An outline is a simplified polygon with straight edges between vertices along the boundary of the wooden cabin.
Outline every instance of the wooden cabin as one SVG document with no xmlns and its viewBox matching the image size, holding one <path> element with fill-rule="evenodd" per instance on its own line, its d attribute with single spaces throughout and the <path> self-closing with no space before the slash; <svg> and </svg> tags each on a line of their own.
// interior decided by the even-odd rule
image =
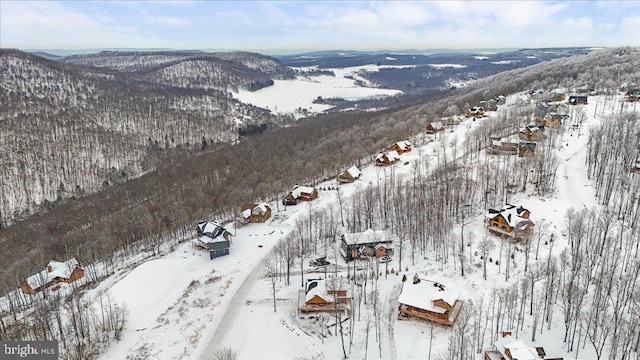
<svg viewBox="0 0 640 360">
<path fill-rule="evenodd" d="M 545 129 L 544 125 L 539 125 L 531 124 L 519 129 L 519 137 L 521 140 L 534 141 L 541 141 L 546 138 L 545 133 Z"/>
<path fill-rule="evenodd" d="M 434 134 L 438 132 L 446 130 L 445 129 L 445 125 L 441 122 L 432 122 L 427 124 L 425 128 L 425 132 L 428 134 Z"/>
<path fill-rule="evenodd" d="M 566 115 L 558 114 L 548 114 L 543 117 L 543 123 L 545 127 L 556 128 L 561 128 L 562 126 L 563 119 L 567 117 Z"/>
<path fill-rule="evenodd" d="M 476 106 L 470 108 L 465 111 L 465 116 L 468 117 L 479 117 L 484 116 L 484 111 L 486 110 L 482 107 L 480 106 Z"/>
<path fill-rule="evenodd" d="M 388 166 L 393 164 L 399 161 L 400 157 L 400 156 L 396 151 L 392 150 L 392 151 L 381 153 L 378 154 L 375 159 L 375 165 L 380 166 Z"/>
<path fill-rule="evenodd" d="M 412 146 L 410 142 L 405 140 L 406 141 L 401 141 L 394 144 L 389 148 L 390 151 L 394 151 L 398 153 L 399 154 L 401 154 L 412 151 L 411 145 Z"/>
<path fill-rule="evenodd" d="M 523 141 L 518 144 L 518 156 L 521 157 L 531 157 L 535 156 L 536 143 L 534 142 L 529 142 Z"/>
<path fill-rule="evenodd" d="M 566 98 L 565 94 L 561 93 L 552 93 L 549 98 L 549 101 L 552 102 L 557 102 L 564 101 Z"/>
<path fill-rule="evenodd" d="M 378 257 L 393 253 L 391 246 L 394 238 L 391 232 L 387 230 L 375 230 L 369 229 L 363 232 L 342 234 L 340 252 L 347 262 L 363 257 L 375 256 Z M 375 248 L 379 245 L 384 245 L 384 249 L 380 248 Z"/>
<path fill-rule="evenodd" d="M 585 96 L 573 95 L 569 97 L 568 104 L 573 105 L 584 105 L 588 104 L 588 101 L 587 96 Z"/>
<path fill-rule="evenodd" d="M 241 216 L 240 220 L 244 223 L 259 223 L 267 221 L 271 217 L 272 211 L 269 205 L 265 203 L 256 204 L 250 203 L 246 203 L 241 206 Z"/>
<path fill-rule="evenodd" d="M 48 263 L 45 269 L 39 273 L 30 276 L 25 280 L 21 282 L 20 287 L 23 293 L 33 295 L 46 289 L 51 287 L 55 287 L 56 284 L 63 283 L 69 284 L 79 279 L 84 277 L 84 269 L 80 267 L 78 261 L 74 258 L 73 258 L 63 262 L 52 260 Z M 52 288 L 54 290 L 58 289 Z"/>
<path fill-rule="evenodd" d="M 487 224 L 487 229 L 493 233 L 519 239 L 528 235 L 532 232 L 534 224 L 529 218 L 531 212 L 521 206 L 517 207 L 515 205 L 506 204 L 501 210 L 489 209 L 485 217 L 485 221 Z"/>
<path fill-rule="evenodd" d="M 403 282 L 402 290 L 398 300 L 398 319 L 415 318 L 428 321 L 447 326 L 453 326 L 463 304 L 458 298 L 458 292 L 438 281 L 429 280 L 419 277 L 417 274 L 413 276 L 413 281 L 407 281 Z"/>
<path fill-rule="evenodd" d="M 640 101 L 640 89 L 629 89 L 625 94 L 625 101 L 628 102 L 635 102 Z"/>
<path fill-rule="evenodd" d="M 487 154 L 496 155 L 513 155 L 517 154 L 520 141 L 517 136 L 510 136 L 506 137 L 490 137 L 490 143 L 486 151 Z"/>
<path fill-rule="evenodd" d="M 391 255 L 393 251 L 391 247 L 388 244 L 384 243 L 380 243 L 374 246 L 374 256 L 378 259 L 384 256 Z"/>
<path fill-rule="evenodd" d="M 484 360 L 539 360 L 543 359 L 548 360 L 563 360 L 563 358 L 553 357 L 555 358 L 548 357 L 543 347 L 533 347 L 526 344 L 523 341 L 513 338 L 511 332 L 503 332 L 500 338 L 495 342 L 494 347 L 495 350 L 485 351 L 484 354 Z"/>
<path fill-rule="evenodd" d="M 346 289 L 331 289 L 326 280 L 321 279 L 317 279 L 308 282 L 305 289 L 300 288 L 298 296 L 298 311 L 307 313 L 310 312 L 343 312 L 350 313 L 351 307 L 351 297 Z"/>
<path fill-rule="evenodd" d="M 352 166 L 344 172 L 339 175 L 337 179 L 339 184 L 343 184 L 352 183 L 356 181 L 360 176 L 361 175 L 361 171 L 356 166 Z"/>
<path fill-rule="evenodd" d="M 315 200 L 318 196 L 318 192 L 316 188 L 312 187 L 296 185 L 287 195 L 283 201 L 284 205 L 295 205 L 301 201 L 311 201 Z"/>
</svg>

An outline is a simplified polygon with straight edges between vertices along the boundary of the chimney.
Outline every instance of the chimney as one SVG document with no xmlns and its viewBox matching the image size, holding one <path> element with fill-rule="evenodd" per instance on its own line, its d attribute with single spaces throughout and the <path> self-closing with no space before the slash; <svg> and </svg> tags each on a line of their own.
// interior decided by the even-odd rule
<svg viewBox="0 0 640 360">
<path fill-rule="evenodd" d="M 413 284 L 417 284 L 420 283 L 420 280 L 417 274 L 414 274 L 413 280 Z"/>
<path fill-rule="evenodd" d="M 53 270 L 51 265 L 49 263 L 47 266 L 47 272 L 52 272 Z"/>
</svg>

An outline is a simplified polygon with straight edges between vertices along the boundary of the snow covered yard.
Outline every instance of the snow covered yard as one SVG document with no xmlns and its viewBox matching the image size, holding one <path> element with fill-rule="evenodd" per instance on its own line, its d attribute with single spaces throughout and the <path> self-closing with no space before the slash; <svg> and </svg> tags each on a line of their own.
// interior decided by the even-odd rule
<svg viewBox="0 0 640 360">
<path fill-rule="evenodd" d="M 479 308 L 485 316 L 482 350 L 492 349 L 492 342 L 485 339 L 493 331 L 512 331 L 515 337 L 532 346 L 543 346 L 549 355 L 571 359 L 596 359 L 596 353 L 587 341 L 578 342 L 579 347 L 569 352 L 563 340 L 565 331 L 561 304 L 556 304 L 549 322 L 530 317 L 496 323 L 485 314 L 529 312 L 529 305 L 510 296 L 522 290 L 521 280 L 531 274 L 534 267 L 544 267 L 570 246 L 565 215 L 568 209 L 599 208 L 593 183 L 587 176 L 586 160 L 588 132 L 620 108 L 621 97 L 590 96 L 589 105 L 570 108 L 572 117 L 585 116 L 579 128 L 567 127 L 554 150 L 559 159 L 552 195 L 539 196 L 530 183 L 524 191 L 510 191 L 508 202 L 529 209 L 537 230 L 544 228 L 544 234 L 534 232 L 529 249 L 488 234 L 484 222 L 485 206 L 480 203 L 469 204 L 463 217 L 447 220 L 451 228 L 450 236 L 443 240 L 447 248 L 444 258 L 431 248 L 418 252 L 408 239 L 394 243 L 392 262 L 360 261 L 346 263 L 340 254 L 338 241 L 325 242 L 304 256 L 304 278 L 339 278 L 353 297 L 352 311 L 337 322 L 335 316 L 297 313 L 297 295 L 302 283 L 298 256 L 294 254 L 290 285 L 286 285 L 282 271 L 276 278 L 274 296 L 271 280 L 265 276 L 265 261 L 274 256 L 277 246 L 291 236 L 303 236 L 305 220 L 311 219 L 314 227 L 330 226 L 325 213 L 348 217 L 366 200 L 367 190 L 386 186 L 397 188 L 427 174 L 461 156 L 465 148 L 465 138 L 485 121 L 499 119 L 499 113 L 519 104 L 524 95 L 517 94 L 507 98 L 507 104 L 484 119 L 467 119 L 457 126 L 434 135 L 417 135 L 411 139 L 413 150 L 402 155 L 399 162 L 389 167 L 363 165 L 361 178 L 354 183 L 337 186 L 335 179 L 318 185 L 319 197 L 313 202 L 284 207 L 278 204 L 271 204 L 274 216 L 265 223 L 253 223 L 234 229 L 232 223 L 226 226 L 234 235 L 229 255 L 211 260 L 206 252 L 196 249 L 188 242 L 181 244 L 168 255 L 151 259 L 132 269 L 122 269 L 89 291 L 89 296 L 105 296 L 128 309 L 127 322 L 120 341 L 111 344 L 101 359 L 151 358 L 174 359 L 211 359 L 219 348 L 231 348 L 239 359 L 338 359 L 343 357 L 397 359 L 446 358 L 451 339 L 458 330 L 413 319 L 399 321 L 397 300 L 403 286 L 402 279 L 418 273 L 427 278 L 442 279 L 448 288 L 456 289 L 464 309 Z M 482 150 L 466 167 L 486 163 L 509 165 L 529 160 L 525 158 L 490 157 Z M 309 267 L 309 260 L 324 254 L 331 264 L 324 267 Z M 482 241 L 488 237 L 496 243 L 483 260 Z M 374 228 L 384 228 L 383 219 L 373 218 Z M 336 237 L 353 229 L 336 226 Z M 486 279 L 482 265 L 488 257 Z"/>
</svg>

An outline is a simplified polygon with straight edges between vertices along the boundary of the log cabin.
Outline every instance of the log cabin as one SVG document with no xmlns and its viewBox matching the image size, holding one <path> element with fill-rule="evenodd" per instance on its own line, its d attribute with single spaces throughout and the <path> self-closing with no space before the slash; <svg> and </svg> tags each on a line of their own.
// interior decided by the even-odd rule
<svg viewBox="0 0 640 360">
<path fill-rule="evenodd" d="M 394 151 L 398 153 L 398 154 L 402 154 L 408 152 L 409 152 L 413 149 L 411 148 L 412 144 L 410 142 L 405 140 L 406 141 L 401 141 L 394 144 L 389 148 L 390 151 Z"/>
<path fill-rule="evenodd" d="M 532 231 L 534 224 L 529 218 L 531 212 L 521 206 L 517 207 L 515 205 L 507 204 L 501 210 L 489 209 L 485 216 L 485 220 L 488 230 L 499 235 L 503 235 L 514 238 L 520 238 L 530 234 Z"/>
<path fill-rule="evenodd" d="M 287 195 L 284 200 L 285 205 L 295 205 L 301 201 L 311 201 L 315 200 L 318 196 L 318 192 L 316 188 L 312 187 L 296 185 Z"/>
<path fill-rule="evenodd" d="M 544 125 L 530 124 L 526 126 L 519 129 L 519 135 L 520 139 L 530 141 L 541 141 L 545 139 L 545 132 L 544 134 L 545 129 Z"/>
<path fill-rule="evenodd" d="M 463 305 L 462 301 L 458 299 L 458 292 L 449 286 L 445 286 L 442 282 L 422 278 L 417 274 L 415 274 L 412 281 L 404 281 L 401 293 L 398 299 L 398 303 L 399 319 L 404 319 L 412 317 L 428 321 L 447 326 L 453 326 L 458 315 Z"/>
<path fill-rule="evenodd" d="M 336 289 L 332 289 L 326 280 L 320 279 L 310 280 L 307 284 L 306 289 L 300 289 L 298 295 L 298 312 L 343 312 L 350 313 L 351 307 L 351 297 L 345 289 L 340 288 Z"/>
<path fill-rule="evenodd" d="M 241 206 L 241 216 L 240 220 L 244 223 L 259 223 L 267 221 L 271 217 L 272 211 L 269 205 L 265 203 L 256 204 L 250 203 L 246 203 Z"/>
<path fill-rule="evenodd" d="M 476 107 L 472 107 L 466 110 L 465 115 L 467 117 L 479 117 L 484 116 L 484 113 L 485 109 L 483 107 L 479 106 L 474 106 Z"/>
<path fill-rule="evenodd" d="M 20 287 L 23 293 L 33 295 L 57 284 L 61 283 L 65 283 L 69 284 L 79 279 L 84 277 L 84 269 L 80 267 L 78 261 L 74 258 L 73 258 L 63 262 L 52 260 L 49 262 L 44 270 L 27 278 L 27 279 L 21 282 Z"/>
<path fill-rule="evenodd" d="M 445 129 L 445 127 L 443 123 L 438 121 L 439 122 L 432 122 L 427 124 L 425 128 L 425 132 L 428 134 L 434 134 L 438 132 L 446 130 Z"/>
<path fill-rule="evenodd" d="M 484 356 L 484 360 L 538 360 L 542 359 L 549 360 L 564 360 L 561 358 L 551 358 L 546 356 L 546 353 L 543 347 L 533 347 L 526 344 L 522 340 L 517 340 L 511 336 L 511 332 L 503 332 L 500 338 L 495 342 L 494 346 L 495 350 L 485 351 Z"/>
<path fill-rule="evenodd" d="M 361 171 L 356 166 L 352 166 L 344 172 L 339 175 L 337 179 L 339 184 L 343 184 L 352 183 L 356 181 L 360 176 L 361 175 Z"/>
<path fill-rule="evenodd" d="M 388 166 L 393 164 L 399 161 L 400 157 L 400 155 L 395 151 L 390 151 L 388 152 L 380 153 L 376 156 L 375 160 L 375 164 L 378 166 Z"/>
</svg>

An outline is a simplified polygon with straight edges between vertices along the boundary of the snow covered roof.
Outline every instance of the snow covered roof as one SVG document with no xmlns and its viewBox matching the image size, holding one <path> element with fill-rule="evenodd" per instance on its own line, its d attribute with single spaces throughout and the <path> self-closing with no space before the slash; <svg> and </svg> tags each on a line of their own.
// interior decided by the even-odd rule
<svg viewBox="0 0 640 360">
<path fill-rule="evenodd" d="M 511 356 L 510 358 L 514 360 L 539 360 L 540 358 L 535 348 L 527 345 L 521 341 L 514 339 L 511 335 L 507 335 L 497 340 L 495 344 L 498 350 L 503 356 L 506 360 L 509 358 L 506 353 L 507 348 Z"/>
<path fill-rule="evenodd" d="M 409 278 L 403 284 L 402 291 L 398 299 L 399 303 L 441 314 L 446 313 L 447 309 L 435 306 L 434 301 L 441 300 L 450 305 L 453 306 L 458 297 L 458 292 L 439 282 L 423 279 L 421 277 L 419 282 L 414 284 Z"/>
<path fill-rule="evenodd" d="M 79 262 L 74 258 L 72 258 L 64 262 L 54 261 L 55 260 L 50 261 L 46 268 L 42 271 L 29 277 L 26 279 L 27 283 L 30 287 L 34 289 L 51 281 L 58 277 L 65 278 L 69 278 L 73 272 L 76 267 L 79 266 Z M 47 271 L 50 266 L 51 271 Z"/>
<path fill-rule="evenodd" d="M 251 209 L 247 209 L 243 211 L 242 212 L 242 216 L 246 219 L 250 217 L 251 215 L 252 210 Z"/>
<path fill-rule="evenodd" d="M 325 301 L 329 303 L 333 302 L 333 296 L 328 294 L 326 284 L 326 280 L 315 280 L 316 286 L 310 289 L 307 293 L 305 297 L 305 302 L 310 301 L 313 297 L 317 296 L 321 298 Z"/>
<path fill-rule="evenodd" d="M 391 232 L 387 230 L 377 230 L 370 229 L 359 233 L 349 233 L 343 235 L 344 240 L 349 244 L 364 244 L 382 242 L 393 242 L 393 236 Z"/>
<path fill-rule="evenodd" d="M 501 214 L 507 222 L 509 226 L 513 228 L 517 228 L 521 230 L 525 229 L 527 225 L 534 223 L 527 218 L 521 216 L 528 210 L 521 206 L 517 207 L 514 205 L 506 204 L 501 210 L 489 209 L 485 217 L 487 219 L 494 219 L 497 215 Z"/>
<path fill-rule="evenodd" d="M 444 127 L 443 123 L 438 121 L 439 122 L 433 122 L 431 123 L 431 127 L 436 130 L 440 130 L 444 129 Z"/>
<path fill-rule="evenodd" d="M 356 178 L 360 176 L 361 172 L 356 166 L 353 166 L 346 170 L 348 171 L 346 172 L 350 173 L 348 174 L 354 178 Z"/>
<path fill-rule="evenodd" d="M 388 159 L 392 161 L 400 159 L 400 156 L 397 151 L 393 150 L 391 152 L 390 150 L 387 154 Z"/>
<path fill-rule="evenodd" d="M 228 240 L 223 237 L 219 237 L 219 236 L 214 238 L 204 235 L 200 237 L 197 240 L 204 244 L 215 243 L 221 242 L 225 242 Z"/>
<path fill-rule="evenodd" d="M 291 193 L 294 198 L 299 198 L 303 193 L 308 194 L 312 194 L 314 190 L 314 188 L 313 187 L 303 186 L 296 185 L 293 189 Z"/>
<path fill-rule="evenodd" d="M 203 234 L 208 236 L 209 238 L 214 239 L 220 235 L 224 235 L 225 238 L 231 234 L 216 221 L 200 221 L 197 226 L 199 234 Z"/>
<path fill-rule="evenodd" d="M 405 140 L 406 141 L 400 141 L 396 143 L 399 149 L 404 150 L 411 147 L 411 143 L 410 142 Z"/>
<path fill-rule="evenodd" d="M 264 215 L 270 207 L 268 204 L 264 203 L 260 203 L 255 207 L 254 208 L 251 213 L 255 215 Z"/>
</svg>

